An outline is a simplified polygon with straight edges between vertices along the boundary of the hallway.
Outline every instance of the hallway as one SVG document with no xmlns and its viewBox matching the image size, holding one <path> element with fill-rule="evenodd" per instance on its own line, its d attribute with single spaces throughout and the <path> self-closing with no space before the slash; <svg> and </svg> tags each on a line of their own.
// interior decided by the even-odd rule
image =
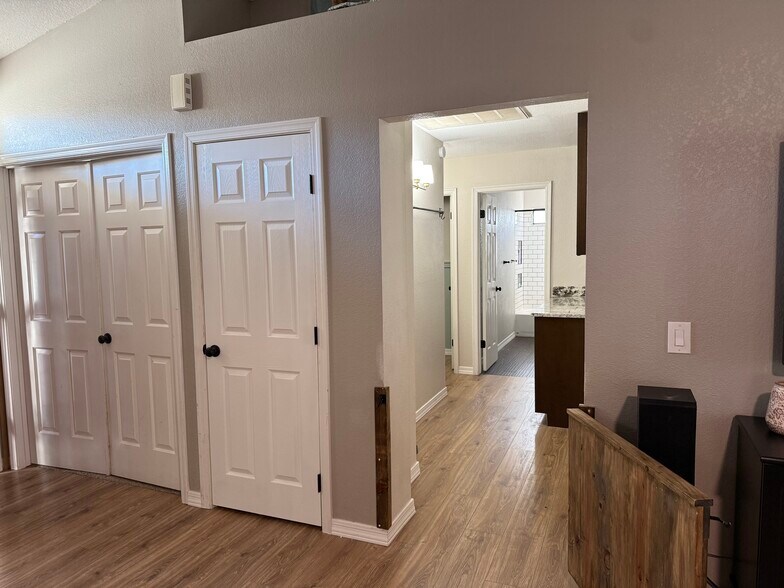
<svg viewBox="0 0 784 588">
<path fill-rule="evenodd" d="M 167 585 L 368 586 L 499 586 L 574 587 L 566 569 L 567 493 L 567 431 L 541 426 L 541 417 L 533 413 L 533 379 L 485 375 L 479 377 L 448 375 L 449 395 L 418 424 L 421 476 L 413 485 L 417 513 L 389 548 L 324 535 L 316 528 L 219 508 L 207 511 L 181 505 L 178 495 L 53 469 L 35 467 L 0 475 L 0 583 L 5 586 L 124 585 L 132 584 Z"/>
</svg>

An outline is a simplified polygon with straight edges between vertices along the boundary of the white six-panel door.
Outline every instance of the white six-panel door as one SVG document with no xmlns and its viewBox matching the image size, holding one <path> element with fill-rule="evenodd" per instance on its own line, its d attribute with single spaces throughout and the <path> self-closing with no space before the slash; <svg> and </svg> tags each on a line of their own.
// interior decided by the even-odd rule
<svg viewBox="0 0 784 588">
<path fill-rule="evenodd" d="M 17 208 L 36 444 L 36 463 L 72 469 L 111 474 L 170 488 L 180 488 L 175 409 L 172 316 L 170 289 L 169 249 L 167 220 L 168 192 L 163 181 L 163 157 L 158 153 L 79 164 L 16 168 Z"/>
<path fill-rule="evenodd" d="M 482 194 L 480 202 L 481 210 L 485 211 L 485 218 L 480 220 L 480 231 L 482 264 L 482 337 L 485 342 L 485 347 L 483 351 L 483 370 L 487 370 L 498 360 L 498 290 L 497 267 L 498 263 L 497 240 L 497 206 L 496 197 L 491 194 Z"/>
<path fill-rule="evenodd" d="M 91 192 L 89 163 L 63 166 L 22 168 L 15 170 L 16 198 L 34 426 L 37 464 L 109 474 L 106 402 L 101 347 L 97 341 L 101 326 L 99 284 L 93 225 L 93 204 Z"/>
<path fill-rule="evenodd" d="M 199 144 L 196 153 L 205 306 L 206 346 L 219 346 L 220 355 L 207 358 L 207 371 L 213 502 L 219 505 L 320 526 L 321 510 L 317 485 L 319 450 L 317 347 L 313 338 L 316 324 L 316 288 L 314 200 L 309 188 L 311 154 L 308 134 Z"/>
<path fill-rule="evenodd" d="M 93 167 L 96 225 L 103 304 L 103 329 L 111 335 L 111 342 L 104 345 L 106 366 L 112 474 L 160 486 L 179 489 L 180 483 L 177 449 L 174 378 L 172 320 L 169 280 L 178 278 L 170 273 L 169 262 L 167 221 L 167 192 L 163 183 L 161 154 L 147 154 L 95 162 Z"/>
</svg>

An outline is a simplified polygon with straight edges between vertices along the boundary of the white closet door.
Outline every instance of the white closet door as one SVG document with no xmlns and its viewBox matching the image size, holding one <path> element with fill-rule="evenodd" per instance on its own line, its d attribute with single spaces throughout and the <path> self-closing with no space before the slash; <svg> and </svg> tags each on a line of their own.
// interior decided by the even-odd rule
<svg viewBox="0 0 784 588">
<path fill-rule="evenodd" d="M 102 473 L 109 473 L 109 465 L 105 394 L 101 350 L 96 338 L 100 333 L 100 304 L 94 235 L 89 164 L 20 168 L 15 170 L 16 196 L 28 346 L 37 464 Z"/>
<path fill-rule="evenodd" d="M 213 501 L 218 505 L 316 525 L 322 524 L 317 482 L 319 470 L 319 446 L 317 350 L 314 340 L 316 308 L 314 200 L 309 191 L 310 145 L 307 134 L 198 145 L 197 159 L 207 346 L 219 345 L 221 355 L 207 359 Z"/>
<path fill-rule="evenodd" d="M 497 239 L 498 213 L 496 196 L 489 194 L 482 194 L 480 205 L 485 214 L 485 218 L 480 220 L 481 255 L 482 281 L 482 318 L 483 334 L 482 338 L 485 342 L 485 347 L 483 351 L 483 370 L 487 370 L 498 360 L 498 293 L 499 289 L 497 271 L 498 262 Z"/>
<path fill-rule="evenodd" d="M 103 307 L 104 330 L 111 335 L 111 342 L 105 345 L 112 474 L 170 488 L 180 488 L 175 408 L 172 319 L 169 280 L 178 279 L 170 273 L 168 236 L 166 206 L 169 197 L 163 179 L 161 154 L 149 154 L 96 162 L 93 167 L 93 179 Z"/>
</svg>

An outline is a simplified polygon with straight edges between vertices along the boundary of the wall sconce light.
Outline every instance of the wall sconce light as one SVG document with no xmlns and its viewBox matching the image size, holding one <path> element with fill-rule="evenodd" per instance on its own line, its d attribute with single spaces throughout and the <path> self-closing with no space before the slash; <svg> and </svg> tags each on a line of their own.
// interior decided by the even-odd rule
<svg viewBox="0 0 784 588">
<path fill-rule="evenodd" d="M 432 165 L 427 165 L 418 160 L 413 162 L 412 168 L 413 186 L 415 189 L 426 190 L 434 183 L 434 173 Z"/>
</svg>

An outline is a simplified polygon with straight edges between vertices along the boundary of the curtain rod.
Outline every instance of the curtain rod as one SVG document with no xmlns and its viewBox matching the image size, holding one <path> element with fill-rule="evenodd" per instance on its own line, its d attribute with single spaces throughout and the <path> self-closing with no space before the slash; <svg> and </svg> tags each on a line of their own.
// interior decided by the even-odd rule
<svg viewBox="0 0 784 588">
<path fill-rule="evenodd" d="M 445 211 L 442 209 L 434 209 L 426 208 L 415 206 L 413 206 L 413 209 L 418 210 L 432 212 L 437 213 L 441 219 L 445 219 Z"/>
</svg>

